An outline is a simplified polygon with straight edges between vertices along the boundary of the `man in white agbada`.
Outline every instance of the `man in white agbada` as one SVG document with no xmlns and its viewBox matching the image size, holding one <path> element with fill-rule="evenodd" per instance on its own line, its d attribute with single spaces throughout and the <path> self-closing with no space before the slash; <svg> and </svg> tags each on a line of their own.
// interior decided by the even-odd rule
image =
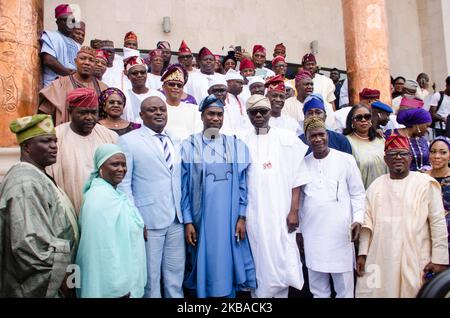
<svg viewBox="0 0 450 318">
<path fill-rule="evenodd" d="M 123 74 L 124 68 L 123 59 L 125 58 L 115 53 L 114 42 L 109 40 L 105 40 L 100 42 L 100 48 L 106 53 L 107 57 L 107 69 L 102 77 L 102 81 L 110 87 L 115 87 L 120 89 L 124 91 L 132 86 L 131 85 L 128 80 Z M 126 78 L 126 81 L 122 79 Z M 138 54 L 135 55 L 138 56 Z"/>
<path fill-rule="evenodd" d="M 238 96 L 246 103 L 250 96 L 256 94 L 265 95 L 265 88 L 264 86 L 265 82 L 263 78 L 259 76 L 250 76 L 252 77 L 247 77 L 248 81 L 248 84 L 245 84 L 244 83 L 242 93 Z"/>
<path fill-rule="evenodd" d="M 318 93 L 323 97 L 325 104 L 327 119 L 326 124 L 328 129 L 334 130 L 335 124 L 334 111 L 336 110 L 335 103 L 336 98 L 334 94 L 335 90 L 335 85 L 331 79 L 321 74 L 317 74 L 317 63 L 314 55 L 308 52 L 302 59 L 302 64 L 305 70 L 309 71 L 313 77 L 314 89 L 314 93 Z"/>
<path fill-rule="evenodd" d="M 235 134 L 239 135 L 242 131 L 248 130 L 251 126 L 247 115 L 245 103 L 242 98 L 238 96 L 242 91 L 244 80 L 243 76 L 238 72 L 230 68 L 225 77 L 227 85 L 227 92 L 225 100 L 224 115 L 224 120 L 221 132 L 225 134 Z"/>
<path fill-rule="evenodd" d="M 299 250 L 297 246 L 295 230 L 298 226 L 298 212 L 300 197 L 300 186 L 306 184 L 311 181 L 303 159 L 308 147 L 302 143 L 295 134 L 287 130 L 270 127 L 269 122 L 271 109 L 269 100 L 261 95 L 252 95 L 247 102 L 247 112 L 253 127 L 243 138 L 249 149 L 252 160 L 248 173 L 247 231 L 256 269 L 257 289 L 252 293 L 252 297 L 263 298 L 288 298 L 289 285 L 301 290 L 304 282 Z"/>
<path fill-rule="evenodd" d="M 304 117 L 303 106 L 306 98 L 313 93 L 314 89 L 314 85 L 311 73 L 307 71 L 303 70 L 296 75 L 295 80 L 297 95 L 286 99 L 282 112 L 283 113 L 291 117 L 299 123 L 300 127 L 303 127 Z"/>
<path fill-rule="evenodd" d="M 286 93 L 284 81 L 283 77 L 280 75 L 278 75 L 266 81 L 265 86 L 267 91 L 266 96 L 270 101 L 271 105 L 271 117 L 269 123 L 271 126 L 288 130 L 292 132 L 298 136 L 302 133 L 302 129 L 297 121 L 288 115 L 282 112 L 285 103 L 286 97 Z"/>
<path fill-rule="evenodd" d="M 409 171 L 411 160 L 410 144 L 407 137 L 392 134 L 385 142 L 385 161 L 389 169 L 389 173 L 378 178 L 371 184 L 367 191 L 366 210 L 359 243 L 359 255 L 357 261 L 357 271 L 358 277 L 355 294 L 356 298 L 414 298 L 430 274 L 432 276 L 445 270 L 449 262 L 448 244 L 447 240 L 448 236 L 445 219 L 440 186 L 435 179 L 424 173 Z"/>
<path fill-rule="evenodd" d="M 311 147 L 313 152 L 306 157 L 305 161 L 308 171 L 311 175 L 312 181 L 303 187 L 303 204 L 300 217 L 301 229 L 303 237 L 306 263 L 308 270 L 309 284 L 310 290 L 315 298 L 331 298 L 330 275 L 332 279 L 337 298 L 353 298 L 355 254 L 353 242 L 358 239 L 365 210 L 365 190 L 359 169 L 353 156 L 346 153 L 329 148 L 327 131 L 323 119 L 314 116 L 306 118 L 304 127 L 307 140 Z"/>
<path fill-rule="evenodd" d="M 224 79 L 224 75 L 219 73 L 214 73 L 215 59 L 213 54 L 210 50 L 205 47 L 199 50 L 197 61 L 200 68 L 200 72 L 194 72 L 190 74 L 189 79 L 186 85 L 186 92 L 191 95 L 195 97 L 198 102 L 202 100 L 209 95 L 208 90 L 212 81 L 219 79 Z"/>
<path fill-rule="evenodd" d="M 132 56 L 125 61 L 125 73 L 131 82 L 132 88 L 124 92 L 126 96 L 128 103 L 123 116 L 125 120 L 136 123 L 142 123 L 142 119 L 139 115 L 142 101 L 149 97 L 154 96 L 159 97 L 165 101 L 166 99 L 162 93 L 148 87 L 147 84 L 147 75 L 148 67 L 142 58 L 136 56 Z"/>
</svg>

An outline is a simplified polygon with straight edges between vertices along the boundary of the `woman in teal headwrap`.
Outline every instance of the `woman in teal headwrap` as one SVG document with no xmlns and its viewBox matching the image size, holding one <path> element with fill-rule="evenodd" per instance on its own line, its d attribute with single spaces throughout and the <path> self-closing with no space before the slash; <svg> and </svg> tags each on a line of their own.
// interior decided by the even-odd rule
<svg viewBox="0 0 450 318">
<path fill-rule="evenodd" d="M 81 237 L 76 262 L 80 267 L 81 286 L 77 291 L 78 297 L 84 298 L 95 297 L 107 298 L 124 297 L 143 297 L 146 280 L 146 263 L 144 239 L 144 223 L 137 209 L 124 193 L 116 189 L 117 185 L 122 181 L 127 171 L 125 155 L 117 145 L 105 144 L 97 148 L 94 157 L 94 170 L 83 188 L 84 200 L 79 219 Z"/>
</svg>

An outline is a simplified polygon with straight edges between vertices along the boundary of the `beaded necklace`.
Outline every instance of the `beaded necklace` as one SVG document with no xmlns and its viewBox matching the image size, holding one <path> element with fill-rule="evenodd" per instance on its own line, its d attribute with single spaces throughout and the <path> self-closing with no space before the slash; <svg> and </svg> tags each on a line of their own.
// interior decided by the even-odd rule
<svg viewBox="0 0 450 318">
<path fill-rule="evenodd" d="M 413 155 L 417 169 L 417 170 L 421 170 L 423 166 L 423 154 L 421 150 L 420 145 L 417 139 L 419 139 L 416 137 L 414 138 L 417 144 L 419 153 L 420 161 L 420 165 L 419 162 L 418 157 L 416 152 L 411 141 L 411 137 L 408 137 L 408 139 Z"/>
</svg>

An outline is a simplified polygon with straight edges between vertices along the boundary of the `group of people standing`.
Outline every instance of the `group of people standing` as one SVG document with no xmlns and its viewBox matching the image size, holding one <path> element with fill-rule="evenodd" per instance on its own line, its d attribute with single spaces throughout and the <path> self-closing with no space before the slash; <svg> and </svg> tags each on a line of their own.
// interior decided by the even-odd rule
<svg viewBox="0 0 450 318">
<path fill-rule="evenodd" d="M 74 56 L 75 69 L 68 74 L 61 74 L 41 90 L 37 114 L 17 119 L 9 125 L 21 147 L 21 160 L 9 170 L 0 187 L 0 297 L 11 297 L 88 297 L 237 297 L 244 291 L 257 298 L 287 298 L 291 287 L 301 290 L 306 285 L 314 297 L 331 297 L 333 290 L 337 297 L 414 297 L 427 278 L 446 269 L 449 261 L 448 225 L 450 140 L 441 135 L 429 145 L 425 135 L 437 111 L 425 111 L 422 101 L 406 92 L 401 98 L 397 111 L 381 101 L 379 90 L 367 88 L 361 92 L 359 104 L 336 110 L 333 81 L 317 72 L 316 56 L 307 53 L 302 60 L 302 67 L 291 81 L 286 76 L 285 47 L 281 44 L 275 46 L 271 69 L 265 67 L 266 48 L 255 44 L 251 58 L 238 50 L 226 56 L 220 70 L 215 55 L 206 46 L 200 50 L 196 59 L 199 70 L 193 67 L 193 55 L 184 40 L 179 49 L 179 64 L 170 64 L 170 43 L 161 40 L 145 60 L 139 56 L 136 34 L 128 31 L 124 40 L 124 59 L 107 48 L 112 45 L 104 40 L 100 49 L 80 47 Z M 62 5 L 55 9 L 56 22 L 70 18 L 70 7 Z M 445 94 L 450 95 L 450 76 Z M 100 72 L 97 64 L 107 65 Z"/>
</svg>

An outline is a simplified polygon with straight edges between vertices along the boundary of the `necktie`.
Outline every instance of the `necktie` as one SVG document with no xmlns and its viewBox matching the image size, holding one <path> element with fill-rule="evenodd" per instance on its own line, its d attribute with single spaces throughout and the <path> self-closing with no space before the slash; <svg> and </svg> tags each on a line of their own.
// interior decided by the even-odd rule
<svg viewBox="0 0 450 318">
<path fill-rule="evenodd" d="M 168 167 L 172 171 L 173 168 L 172 159 L 170 152 L 169 146 L 166 139 L 166 136 L 162 134 L 157 134 L 157 136 L 160 140 L 162 144 L 163 148 L 163 154 Z"/>
</svg>

